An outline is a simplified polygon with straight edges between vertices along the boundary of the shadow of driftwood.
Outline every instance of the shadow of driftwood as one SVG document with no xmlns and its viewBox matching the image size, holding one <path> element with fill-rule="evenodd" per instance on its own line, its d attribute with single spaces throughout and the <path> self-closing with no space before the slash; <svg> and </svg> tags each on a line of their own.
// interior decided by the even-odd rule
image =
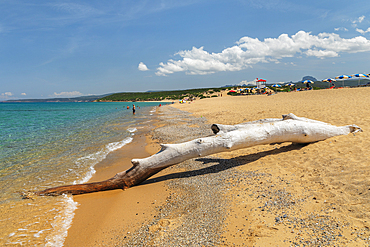
<svg viewBox="0 0 370 247">
<path fill-rule="evenodd" d="M 215 163 L 214 165 L 203 168 L 197 170 L 181 172 L 174 173 L 154 178 L 149 179 L 140 184 L 142 185 L 154 183 L 169 180 L 196 176 L 208 174 L 221 172 L 228 169 L 248 164 L 266 156 L 271 155 L 287 152 L 294 150 L 298 150 L 307 145 L 308 144 L 293 144 L 276 149 L 237 157 L 230 159 L 206 158 L 199 158 L 195 160 L 204 163 L 202 164 Z"/>
</svg>

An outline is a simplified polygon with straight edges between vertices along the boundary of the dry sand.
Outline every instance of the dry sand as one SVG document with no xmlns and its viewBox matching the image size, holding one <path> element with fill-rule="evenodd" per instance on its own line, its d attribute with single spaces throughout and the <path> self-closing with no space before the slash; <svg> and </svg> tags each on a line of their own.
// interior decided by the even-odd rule
<svg viewBox="0 0 370 247">
<path fill-rule="evenodd" d="M 175 106 L 179 109 L 191 112 L 197 117 L 205 117 L 210 123 L 233 124 L 267 118 L 279 118 L 282 114 L 293 113 L 298 116 L 319 120 L 338 126 L 353 124 L 360 126 L 365 132 L 336 137 L 304 146 L 293 146 L 289 144 L 256 146 L 251 148 L 215 155 L 224 159 L 237 159 L 243 163 L 238 169 L 263 174 L 244 181 L 233 181 L 238 184 L 228 195 L 233 204 L 225 224 L 225 238 L 230 245 L 264 246 L 321 245 L 315 240 L 324 241 L 318 235 L 330 235 L 325 230 L 334 232 L 340 246 L 368 246 L 370 221 L 370 163 L 369 159 L 370 133 L 370 88 L 342 89 L 281 93 L 270 96 L 246 96 L 222 97 L 196 101 Z M 287 204 L 279 208 L 281 202 Z"/>
<path fill-rule="evenodd" d="M 227 208 L 227 217 L 224 223 L 224 233 L 222 237 L 226 246 L 324 246 L 328 243 L 343 246 L 369 246 L 370 230 L 370 165 L 368 152 L 370 143 L 370 88 L 344 89 L 281 93 L 270 96 L 225 96 L 169 106 L 190 112 L 196 117 L 205 117 L 209 123 L 234 124 L 266 118 L 278 118 L 287 113 L 322 121 L 339 126 L 353 124 L 360 126 L 365 132 L 336 137 L 304 146 L 285 144 L 260 146 L 214 155 L 218 159 L 235 161 L 241 164 L 236 167 L 250 175 L 238 179 L 233 178 L 228 181 L 234 185 L 225 196 L 231 206 Z M 73 197 L 81 205 L 77 211 L 64 246 L 114 246 L 126 236 L 147 223 L 158 213 L 156 207 L 165 203 L 169 193 L 165 180 L 154 183 L 146 184 L 123 191 L 117 190 Z M 129 168 L 131 158 L 145 157 L 156 152 L 159 145 L 148 145 L 153 149 L 145 151 L 145 135 L 139 134 L 131 144 L 116 153 L 98 167 L 94 181 L 110 178 L 117 172 Z M 167 174 L 165 170 L 156 176 Z"/>
</svg>

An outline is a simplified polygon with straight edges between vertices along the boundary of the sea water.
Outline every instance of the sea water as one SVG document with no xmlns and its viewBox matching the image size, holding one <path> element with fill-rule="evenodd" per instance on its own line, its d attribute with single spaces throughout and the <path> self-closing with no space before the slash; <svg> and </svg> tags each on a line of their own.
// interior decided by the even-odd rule
<svg viewBox="0 0 370 247">
<path fill-rule="evenodd" d="M 160 104 L 156 102 L 135 102 L 136 108 L 136 115 L 132 111 L 132 103 L 124 102 L 92 103 L 0 103 L 0 239 L 0 246 L 6 245 L 43 246 L 62 246 L 73 218 L 75 209 L 79 206 L 73 201 L 73 197 L 67 195 L 55 197 L 37 197 L 33 199 L 22 199 L 19 193 L 29 191 L 37 191 L 52 187 L 69 184 L 87 182 L 95 172 L 94 166 L 105 158 L 109 153 L 130 143 L 138 126 L 149 125 L 153 114 L 153 109 Z"/>
</svg>

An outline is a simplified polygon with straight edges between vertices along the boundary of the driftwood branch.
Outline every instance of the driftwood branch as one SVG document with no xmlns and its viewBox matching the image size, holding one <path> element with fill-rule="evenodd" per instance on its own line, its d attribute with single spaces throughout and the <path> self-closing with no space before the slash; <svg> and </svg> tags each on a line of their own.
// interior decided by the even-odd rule
<svg viewBox="0 0 370 247">
<path fill-rule="evenodd" d="M 215 135 L 207 137 L 195 139 L 191 141 L 178 144 L 162 144 L 159 152 L 147 158 L 141 159 L 132 159 L 133 166 L 128 170 L 116 174 L 113 178 L 100 182 L 62 186 L 35 192 L 36 195 L 51 195 L 72 194 L 74 195 L 93 192 L 117 189 L 125 189 L 139 184 L 151 176 L 168 167 L 192 158 L 201 157 L 212 154 L 240 149 L 258 145 L 287 142 L 300 143 L 310 143 L 323 140 L 332 137 L 362 131 L 360 127 L 353 125 L 338 127 L 323 122 L 295 116 L 294 114 L 283 115 L 283 119 L 266 119 L 234 125 L 228 125 L 214 124 L 211 128 Z"/>
</svg>

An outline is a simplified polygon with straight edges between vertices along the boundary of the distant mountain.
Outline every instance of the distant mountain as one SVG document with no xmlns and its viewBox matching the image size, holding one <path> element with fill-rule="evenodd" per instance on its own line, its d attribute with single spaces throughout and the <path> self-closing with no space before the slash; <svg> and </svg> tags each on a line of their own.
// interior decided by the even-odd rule
<svg viewBox="0 0 370 247">
<path fill-rule="evenodd" d="M 57 98 L 39 99 L 24 99 L 12 100 L 2 101 L 6 103 L 7 102 L 9 103 L 14 102 L 92 102 L 98 99 L 111 95 L 111 93 L 109 94 L 99 95 L 83 96 L 71 98 Z"/>
<path fill-rule="evenodd" d="M 302 79 L 302 81 L 309 80 L 313 81 L 317 81 L 317 79 L 311 76 L 304 76 Z"/>
</svg>

